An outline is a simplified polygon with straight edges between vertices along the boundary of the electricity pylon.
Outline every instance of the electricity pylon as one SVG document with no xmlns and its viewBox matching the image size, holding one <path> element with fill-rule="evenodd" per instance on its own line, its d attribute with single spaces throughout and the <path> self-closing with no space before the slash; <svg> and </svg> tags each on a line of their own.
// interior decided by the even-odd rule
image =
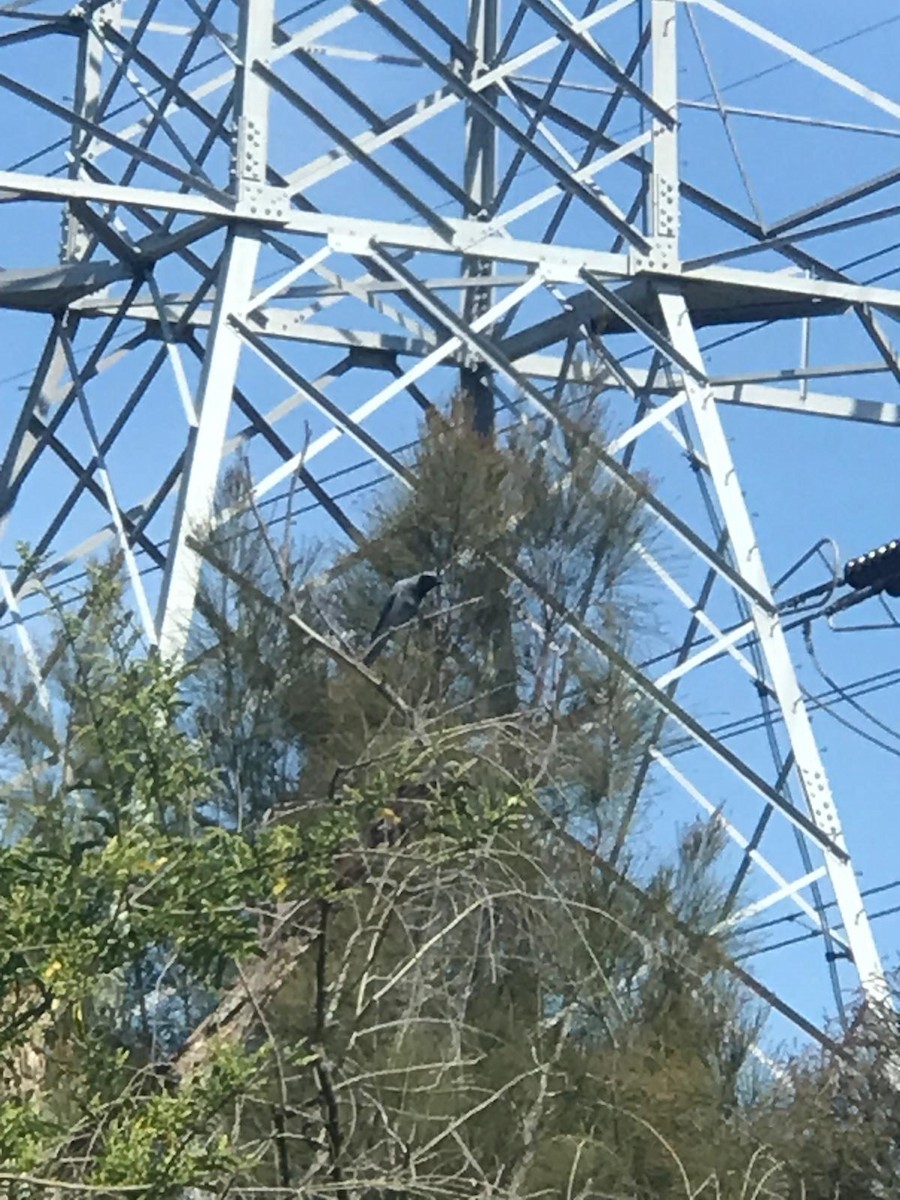
<svg viewBox="0 0 900 1200">
<path fill-rule="evenodd" d="M 736 857 L 724 920 L 740 926 L 764 910 L 792 910 L 811 936 L 804 954 L 825 955 L 837 1005 L 854 982 L 874 1001 L 886 998 L 885 975 L 796 667 L 791 612 L 808 614 L 841 580 L 781 603 L 725 428 L 734 406 L 888 426 L 899 421 L 894 402 L 852 397 L 854 378 L 900 379 L 891 333 L 900 293 L 838 263 L 846 230 L 875 258 L 897 209 L 859 208 L 899 178 L 868 154 L 855 181 L 846 156 L 839 189 L 793 153 L 792 130 L 832 131 L 889 146 L 900 127 L 900 104 L 853 76 L 720 0 L 587 0 L 579 11 L 552 0 L 312 0 L 295 8 L 279 0 L 85 0 L 73 8 L 16 0 L 0 9 L 0 74 L 4 135 L 0 292 L 10 364 L 33 367 L 0 464 L 0 500 L 7 544 L 26 539 L 52 580 L 110 541 L 121 549 L 148 642 L 178 656 L 194 609 L 200 563 L 189 532 L 214 518 L 216 484 L 230 455 L 249 455 L 257 502 L 268 505 L 296 474 L 310 502 L 348 543 L 364 543 L 341 479 L 408 478 L 395 453 L 427 406 L 442 403 L 461 379 L 482 428 L 536 414 L 555 421 L 569 387 L 601 385 L 620 430 L 603 452 L 607 468 L 650 507 L 658 540 L 641 551 L 667 605 L 672 644 L 655 660 L 618 663 L 657 708 L 659 737 L 636 778 L 631 813 L 651 786 L 718 812 Z M 719 58 L 748 64 L 743 83 L 791 64 L 797 88 L 765 109 L 723 100 Z M 38 680 L 43 672 L 27 631 L 37 580 L 29 564 L 0 571 L 4 611 Z M 722 325 L 738 338 L 764 326 L 736 371 L 714 375 L 698 339 Z M 768 740 L 733 742 L 715 731 L 722 709 L 756 712 Z M 829 343 L 854 347 L 844 364 L 815 364 L 809 346 L 826 320 Z M 748 120 L 768 131 L 755 173 L 738 152 Z M 800 1020 L 791 991 L 805 970 L 769 989 L 773 1004 Z M 582 624 L 575 631 L 608 660 L 617 652 Z M 818 378 L 849 380 L 850 394 L 813 390 Z M 753 186 L 768 167 L 782 180 L 759 199 Z M 637 464 L 662 480 L 648 494 Z M 864 338 L 876 362 L 851 357 Z M 59 254 L 50 243 L 55 219 L 62 226 Z M 721 143 L 697 122 L 715 120 Z"/>
</svg>

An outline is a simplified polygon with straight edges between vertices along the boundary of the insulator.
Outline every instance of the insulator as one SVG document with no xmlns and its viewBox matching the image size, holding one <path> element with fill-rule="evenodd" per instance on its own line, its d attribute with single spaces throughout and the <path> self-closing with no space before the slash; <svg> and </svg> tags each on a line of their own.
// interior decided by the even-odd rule
<svg viewBox="0 0 900 1200">
<path fill-rule="evenodd" d="M 844 583 L 856 590 L 872 587 L 887 590 L 891 596 L 900 594 L 900 540 L 895 539 L 848 561 L 844 571 Z"/>
</svg>

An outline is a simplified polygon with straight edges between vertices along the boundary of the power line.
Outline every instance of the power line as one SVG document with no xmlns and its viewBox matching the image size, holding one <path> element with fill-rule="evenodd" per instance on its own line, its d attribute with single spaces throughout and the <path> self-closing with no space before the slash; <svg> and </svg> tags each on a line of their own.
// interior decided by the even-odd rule
<svg viewBox="0 0 900 1200">
<path fill-rule="evenodd" d="M 754 923 L 744 928 L 745 932 L 750 934 L 776 928 L 786 924 L 795 924 L 804 919 L 803 914 L 798 911 Z M 881 884 L 872 886 L 861 891 L 861 895 L 865 898 L 877 896 L 900 887 L 900 878 Z M 837 901 L 832 899 L 823 906 L 826 911 L 837 907 Z"/>
</svg>

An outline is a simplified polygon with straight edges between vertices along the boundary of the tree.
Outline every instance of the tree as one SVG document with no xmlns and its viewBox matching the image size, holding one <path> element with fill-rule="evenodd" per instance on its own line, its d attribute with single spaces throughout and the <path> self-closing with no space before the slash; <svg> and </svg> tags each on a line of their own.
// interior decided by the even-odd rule
<svg viewBox="0 0 900 1200">
<path fill-rule="evenodd" d="M 52 683 L 61 737 L 48 761 L 46 720 L 21 682 L 10 748 L 18 773 L 3 798 L 8 829 L 0 855 L 0 1162 L 0 1176 L 23 1195 L 63 1185 L 164 1197 L 197 1187 L 211 1194 L 332 1195 L 363 1200 L 441 1196 L 828 1197 L 894 1186 L 893 1104 L 883 1085 L 884 1028 L 862 1020 L 854 1046 L 787 1064 L 790 1093 L 757 1078 L 750 1065 L 761 1016 L 736 980 L 728 941 L 713 932 L 721 901 L 715 866 L 722 835 L 715 823 L 686 830 L 675 860 L 649 874 L 642 862 L 607 859 L 654 716 L 627 680 L 578 634 L 572 613 L 622 651 L 645 635 L 637 542 L 649 536 L 634 498 L 605 476 L 594 449 L 600 428 L 591 400 L 572 405 L 563 433 L 517 429 L 491 440 L 468 431 L 462 397 L 450 423 L 432 416 L 410 475 L 375 511 L 364 553 L 329 559 L 325 549 L 274 540 L 238 471 L 225 482 L 229 521 L 206 535 L 201 625 L 183 671 L 141 653 L 114 568 L 95 568 L 81 612 L 57 604 L 59 649 Z M 441 569 L 444 595 L 394 638 L 372 671 L 358 657 L 389 584 L 426 566 Z"/>
</svg>

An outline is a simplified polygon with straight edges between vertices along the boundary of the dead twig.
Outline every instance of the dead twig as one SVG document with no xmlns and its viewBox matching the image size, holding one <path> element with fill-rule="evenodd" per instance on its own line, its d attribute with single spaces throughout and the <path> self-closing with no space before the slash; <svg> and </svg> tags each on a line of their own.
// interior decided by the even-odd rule
<svg viewBox="0 0 900 1200">
<path fill-rule="evenodd" d="M 399 695 L 360 661 L 349 654 L 340 646 L 320 634 L 295 614 L 291 612 L 288 619 L 307 637 L 325 650 L 331 658 L 360 675 L 384 697 L 411 725 L 416 726 L 418 722 L 417 713 Z"/>
</svg>

